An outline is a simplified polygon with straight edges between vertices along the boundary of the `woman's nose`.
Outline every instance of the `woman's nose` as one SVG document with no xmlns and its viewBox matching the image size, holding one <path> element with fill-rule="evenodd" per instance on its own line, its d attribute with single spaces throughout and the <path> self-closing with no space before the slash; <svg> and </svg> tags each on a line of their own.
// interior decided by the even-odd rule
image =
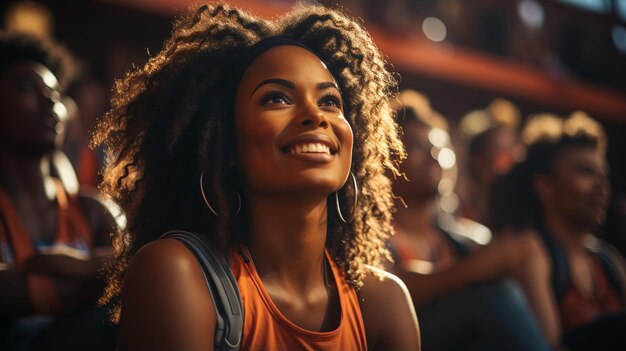
<svg viewBox="0 0 626 351">
<path fill-rule="evenodd" d="M 302 126 L 318 128 L 328 128 L 330 124 L 328 118 L 324 113 L 315 103 L 308 102 L 303 105 L 296 122 L 298 126 Z"/>
</svg>

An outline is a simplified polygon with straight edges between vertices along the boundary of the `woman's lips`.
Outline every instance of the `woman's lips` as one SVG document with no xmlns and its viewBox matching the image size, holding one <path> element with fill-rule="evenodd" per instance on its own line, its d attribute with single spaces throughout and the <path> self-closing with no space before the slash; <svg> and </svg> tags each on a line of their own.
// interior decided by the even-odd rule
<svg viewBox="0 0 626 351">
<path fill-rule="evenodd" d="M 329 146 L 323 143 L 303 143 L 301 144 L 294 144 L 285 151 L 284 152 L 290 156 L 292 156 L 301 160 L 316 162 L 327 162 L 331 161 L 334 157 Z"/>
<path fill-rule="evenodd" d="M 314 153 L 322 153 L 330 155 L 330 147 L 322 143 L 305 143 L 303 144 L 299 144 L 293 145 L 289 148 L 288 152 L 291 154 Z"/>
<path fill-rule="evenodd" d="M 284 146 L 280 148 L 283 154 L 305 161 L 318 162 L 330 162 L 335 158 L 339 148 L 336 142 L 333 142 L 333 139 L 324 134 L 302 134 L 292 139 Z"/>
<path fill-rule="evenodd" d="M 339 148 L 338 142 L 333 138 L 325 134 L 310 134 L 302 134 L 295 137 L 285 143 L 281 143 L 280 148 L 282 152 L 289 153 L 316 152 L 327 152 L 332 155 L 338 152 Z"/>
<path fill-rule="evenodd" d="M 305 161 L 324 163 L 326 163 L 332 161 L 335 157 L 335 155 L 333 155 L 325 153 L 287 153 L 286 155 L 290 157 L 291 157 Z"/>
</svg>

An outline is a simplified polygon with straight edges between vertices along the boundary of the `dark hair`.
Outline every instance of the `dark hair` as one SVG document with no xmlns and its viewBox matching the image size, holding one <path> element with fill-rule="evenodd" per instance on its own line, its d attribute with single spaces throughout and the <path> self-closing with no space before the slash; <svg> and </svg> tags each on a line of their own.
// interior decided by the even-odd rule
<svg viewBox="0 0 626 351">
<path fill-rule="evenodd" d="M 47 39 L 38 38 L 31 35 L 20 33 L 8 32 L 0 30 L 0 73 L 12 65 L 20 62 L 31 61 L 37 62 L 47 67 L 56 77 L 63 89 L 67 88 L 74 76 L 75 72 L 75 63 L 69 52 L 63 47 Z"/>
<path fill-rule="evenodd" d="M 495 232 L 508 227 L 515 229 L 522 229 L 526 227 L 540 228 L 542 206 L 533 188 L 533 180 L 536 175 L 552 176 L 555 164 L 564 151 L 579 147 L 590 148 L 604 154 L 606 146 L 606 139 L 602 126 L 582 112 L 576 112 L 566 119 L 547 114 L 538 115 L 530 118 L 522 132 L 522 139 L 527 149 L 525 159 L 514 167 L 505 175 L 496 180 L 491 191 L 492 197 L 490 203 L 490 225 Z"/>
<path fill-rule="evenodd" d="M 359 288 L 368 265 L 379 266 L 391 258 L 384 244 L 392 229 L 390 222 L 393 205 L 390 181 L 385 175 L 386 169 L 397 175 L 397 163 L 405 155 L 387 99 L 396 92 L 396 81 L 386 69 L 386 63 L 370 37 L 359 23 L 334 10 L 316 6 L 295 10 L 275 22 L 264 20 L 223 4 L 215 5 L 195 5 L 189 13 L 178 19 L 162 50 L 143 67 L 128 74 L 116 83 L 111 109 L 100 123 L 94 139 L 94 144 L 105 144 L 108 154 L 102 189 L 120 203 L 126 215 L 128 226 L 114 238 L 117 258 L 103 302 L 114 300 L 119 293 L 123 274 L 132 255 L 142 246 L 168 230 L 176 228 L 204 233 L 217 245 L 225 250 L 242 240 L 245 229 L 235 212 L 238 205 L 234 192 L 240 185 L 229 162 L 234 158 L 233 113 L 234 96 L 225 89 L 235 69 L 232 62 L 255 43 L 268 36 L 283 35 L 301 42 L 322 58 L 339 85 L 345 101 L 345 114 L 355 134 L 352 169 L 360 188 L 359 204 L 355 220 L 345 225 L 332 210 L 328 214 L 328 236 L 326 246 L 336 262 L 342 266 L 349 282 Z M 200 197 L 198 184 L 200 171 L 204 170 L 206 190 L 220 215 L 216 217 L 209 214 Z M 342 203 L 352 205 L 350 194 L 341 190 Z"/>
</svg>

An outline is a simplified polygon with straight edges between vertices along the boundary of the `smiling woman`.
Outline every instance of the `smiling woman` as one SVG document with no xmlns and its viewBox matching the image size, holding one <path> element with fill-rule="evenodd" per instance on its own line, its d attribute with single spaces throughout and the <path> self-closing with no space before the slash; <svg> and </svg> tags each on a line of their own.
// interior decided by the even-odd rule
<svg viewBox="0 0 626 351">
<path fill-rule="evenodd" d="M 194 231 L 216 247 L 228 261 L 240 291 L 245 315 L 241 349 L 419 350 L 417 319 L 403 283 L 380 269 L 390 256 L 384 244 L 391 231 L 392 192 L 386 171 L 397 175 L 397 163 L 404 153 L 387 101 L 397 86 L 370 37 L 357 22 L 334 10 L 321 7 L 301 8 L 272 23 L 225 5 L 198 5 L 179 20 L 161 52 L 142 67 L 117 82 L 111 110 L 102 121 L 94 142 L 108 145 L 109 155 L 104 187 L 124 207 L 129 226 L 116 240 L 118 260 L 104 300 L 122 299 L 113 317 L 120 322 L 119 350 L 212 350 L 216 341 L 217 313 L 200 268 L 193 255 L 175 239 L 155 240 L 171 229 Z"/>
<path fill-rule="evenodd" d="M 341 93 L 331 74 L 320 59 L 309 50 L 295 45 L 280 45 L 267 50 L 257 57 L 249 67 L 240 84 L 235 103 L 235 137 L 237 141 L 237 151 L 243 173 L 256 175 L 245 180 L 247 190 L 255 189 L 291 193 L 304 189 L 318 194 L 321 198 L 315 201 L 323 205 L 320 210 L 326 211 L 325 196 L 340 189 L 347 179 L 352 157 L 353 136 L 351 127 L 343 115 Z M 273 36 L 264 42 L 273 41 Z"/>
</svg>

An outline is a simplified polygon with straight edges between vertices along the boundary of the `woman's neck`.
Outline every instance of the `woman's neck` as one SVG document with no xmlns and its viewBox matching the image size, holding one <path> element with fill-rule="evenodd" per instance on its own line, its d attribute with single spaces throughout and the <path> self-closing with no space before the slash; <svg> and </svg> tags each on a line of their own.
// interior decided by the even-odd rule
<svg viewBox="0 0 626 351">
<path fill-rule="evenodd" d="M 317 195 L 310 197 L 287 196 L 280 198 L 273 196 L 252 196 L 247 199 L 247 206 L 249 230 L 248 248 L 260 277 L 266 283 L 276 283 L 289 290 L 308 290 L 323 283 L 323 273 L 324 251 L 327 233 L 327 208 L 326 199 Z"/>
</svg>

